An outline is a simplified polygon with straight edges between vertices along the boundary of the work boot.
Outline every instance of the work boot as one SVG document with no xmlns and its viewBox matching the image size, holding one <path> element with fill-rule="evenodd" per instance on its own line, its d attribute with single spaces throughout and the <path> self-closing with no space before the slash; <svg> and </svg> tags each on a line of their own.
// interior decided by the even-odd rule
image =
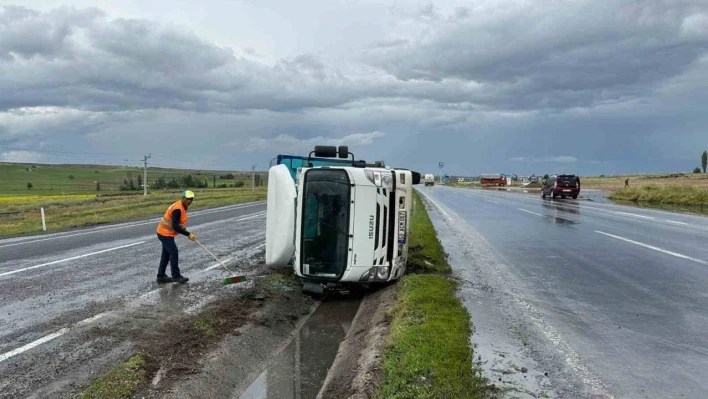
<svg viewBox="0 0 708 399">
<path fill-rule="evenodd" d="M 159 277 L 159 275 L 156 280 L 157 283 L 170 283 L 174 281 L 173 278 L 166 276 Z"/>
<path fill-rule="evenodd" d="M 180 283 L 185 283 L 189 281 L 189 279 L 183 276 L 178 276 L 180 277 L 173 277 L 172 280 L 173 282 Z"/>
</svg>

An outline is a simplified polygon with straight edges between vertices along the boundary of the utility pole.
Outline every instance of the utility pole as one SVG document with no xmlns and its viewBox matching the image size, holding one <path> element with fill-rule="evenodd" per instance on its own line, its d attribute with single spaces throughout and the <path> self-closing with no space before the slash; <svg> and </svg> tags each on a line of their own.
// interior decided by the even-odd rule
<svg viewBox="0 0 708 399">
<path fill-rule="evenodd" d="M 147 180 L 147 159 L 151 158 L 151 154 L 144 156 L 144 171 L 143 182 L 144 192 L 144 196 L 147 196 L 147 185 L 148 187 Z"/>
<path fill-rule="evenodd" d="M 255 169 L 257 165 L 253 164 L 255 165 L 252 165 L 252 191 L 256 190 L 255 189 Z"/>
</svg>

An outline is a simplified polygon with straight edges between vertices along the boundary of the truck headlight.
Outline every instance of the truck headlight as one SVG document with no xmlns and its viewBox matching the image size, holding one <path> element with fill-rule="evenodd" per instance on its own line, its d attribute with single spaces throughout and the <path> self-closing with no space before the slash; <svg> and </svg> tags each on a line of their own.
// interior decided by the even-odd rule
<svg viewBox="0 0 708 399">
<path fill-rule="evenodd" d="M 388 189 L 389 191 L 392 187 L 392 178 L 389 171 L 389 173 L 382 174 L 382 187 Z"/>
<path fill-rule="evenodd" d="M 378 171 L 376 171 L 366 170 L 365 173 L 366 177 L 376 186 L 378 187 L 382 187 L 382 173 Z M 389 177 L 389 187 L 386 188 L 390 188 L 390 175 Z"/>
<path fill-rule="evenodd" d="M 377 274 L 376 272 L 377 279 L 382 280 L 386 280 L 388 279 L 389 271 L 387 266 L 385 267 L 378 267 Z"/>
</svg>

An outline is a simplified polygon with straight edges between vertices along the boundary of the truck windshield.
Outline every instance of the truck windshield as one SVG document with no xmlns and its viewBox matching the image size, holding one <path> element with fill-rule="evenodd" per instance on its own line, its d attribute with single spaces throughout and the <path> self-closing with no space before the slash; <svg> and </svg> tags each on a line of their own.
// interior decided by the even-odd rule
<svg viewBox="0 0 708 399">
<path fill-rule="evenodd" d="M 302 261 L 301 270 L 304 275 L 318 275 L 322 277 L 340 277 L 346 268 L 348 253 L 348 237 L 350 193 L 350 184 L 348 176 L 344 170 L 332 169 L 312 169 L 305 174 L 303 202 L 302 233 Z"/>
</svg>

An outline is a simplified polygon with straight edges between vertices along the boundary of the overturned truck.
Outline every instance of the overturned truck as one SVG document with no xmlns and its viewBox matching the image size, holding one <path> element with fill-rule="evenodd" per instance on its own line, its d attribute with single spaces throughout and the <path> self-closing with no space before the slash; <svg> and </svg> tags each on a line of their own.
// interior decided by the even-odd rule
<svg viewBox="0 0 708 399">
<path fill-rule="evenodd" d="M 347 291 L 354 287 L 398 280 L 405 272 L 408 249 L 409 222 L 412 203 L 413 185 L 420 183 L 420 174 L 406 169 L 392 168 L 379 163 L 371 164 L 355 159 L 346 146 L 317 146 L 308 157 L 302 157 L 302 166 L 293 171 L 287 165 L 279 164 L 271 167 L 269 173 L 266 236 L 266 263 L 273 268 L 291 265 L 303 282 L 303 291 L 319 295 L 329 291 Z M 318 166 L 317 160 L 338 158 L 336 165 Z"/>
</svg>

